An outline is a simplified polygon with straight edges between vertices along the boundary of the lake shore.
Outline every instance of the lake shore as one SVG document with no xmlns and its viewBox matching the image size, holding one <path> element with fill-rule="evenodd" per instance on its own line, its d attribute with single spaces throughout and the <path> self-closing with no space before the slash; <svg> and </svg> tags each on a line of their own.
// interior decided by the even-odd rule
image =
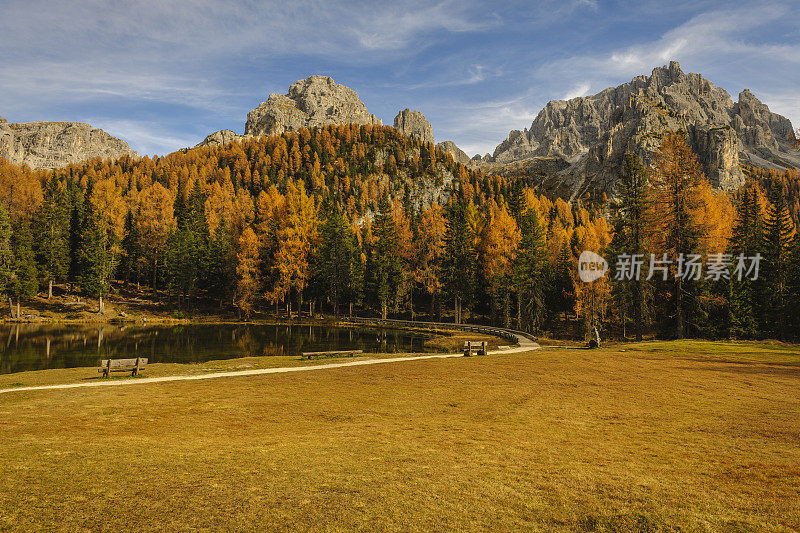
<svg viewBox="0 0 800 533">
<path fill-rule="evenodd" d="M 241 326 L 245 328 L 258 328 L 262 326 L 314 327 L 318 326 L 339 328 L 343 330 L 354 328 L 360 331 L 399 331 L 424 334 L 432 337 L 422 343 L 424 350 L 365 353 L 357 355 L 334 355 L 310 360 L 301 358 L 298 354 L 290 355 L 282 354 L 233 356 L 202 361 L 172 362 L 157 362 L 152 360 L 137 378 L 127 373 L 112 374 L 111 378 L 102 378 L 97 364 L 67 368 L 55 368 L 19 371 L 0 374 L 0 389 L 78 383 L 92 383 L 109 380 L 136 380 L 145 377 L 163 377 L 181 375 L 206 375 L 221 372 L 231 372 L 272 368 L 316 365 L 353 359 L 408 357 L 434 353 L 450 353 L 460 351 L 465 340 L 486 342 L 490 349 L 509 342 L 495 336 L 467 331 L 403 327 L 380 328 L 374 325 L 350 322 L 313 321 L 307 319 L 301 322 L 262 321 L 245 323 L 235 322 L 187 322 L 180 324 L 148 324 L 144 329 L 152 327 L 188 326 L 221 327 Z M 19 328 L 36 328 L 54 326 L 73 326 L 82 331 L 94 334 L 97 328 L 96 338 L 111 337 L 114 331 L 123 330 L 128 326 L 76 323 L 72 324 L 50 324 L 20 325 Z M 147 357 L 147 352 L 120 353 L 115 350 L 111 358 Z M 108 356 L 98 348 L 97 356 L 91 359 L 99 360 Z M 12 324 L 7 344 L 14 344 Z M 67 336 L 73 336 L 74 332 L 68 330 Z M 93 337 L 89 343 L 96 342 Z M 51 334 L 43 332 L 42 336 Z"/>
</svg>

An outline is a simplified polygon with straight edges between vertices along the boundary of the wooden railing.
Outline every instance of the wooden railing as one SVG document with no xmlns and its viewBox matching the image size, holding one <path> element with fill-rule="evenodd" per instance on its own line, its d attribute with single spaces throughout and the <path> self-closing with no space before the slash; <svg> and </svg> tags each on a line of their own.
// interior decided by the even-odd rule
<svg viewBox="0 0 800 533">
<path fill-rule="evenodd" d="M 536 341 L 536 337 L 531 334 L 526 332 L 508 329 L 489 326 L 466 324 L 445 323 L 439 322 L 414 321 L 391 319 L 369 318 L 352 317 L 343 320 L 361 324 L 373 324 L 389 326 L 420 328 L 423 329 L 454 329 L 492 335 L 496 336 L 521 344 L 520 340 L 527 341 Z"/>
</svg>

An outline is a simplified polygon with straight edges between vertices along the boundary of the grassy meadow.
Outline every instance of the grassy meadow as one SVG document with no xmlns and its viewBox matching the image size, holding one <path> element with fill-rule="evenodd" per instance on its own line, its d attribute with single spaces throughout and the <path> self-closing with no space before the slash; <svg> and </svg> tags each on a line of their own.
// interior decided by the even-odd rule
<svg viewBox="0 0 800 533">
<path fill-rule="evenodd" d="M 786 344 L 685 342 L 624 344 L 591 351 L 554 348 L 531 353 L 393 363 L 310 372 L 99 388 L 20 392 L 0 396 L 0 531 L 64 530 L 75 531 L 165 530 L 365 530 L 790 531 L 800 528 L 800 350 Z"/>
</svg>

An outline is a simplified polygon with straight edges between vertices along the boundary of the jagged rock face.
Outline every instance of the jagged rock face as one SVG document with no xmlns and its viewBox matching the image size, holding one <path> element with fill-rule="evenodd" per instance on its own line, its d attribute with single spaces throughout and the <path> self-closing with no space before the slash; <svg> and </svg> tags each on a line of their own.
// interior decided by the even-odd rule
<svg viewBox="0 0 800 533">
<path fill-rule="evenodd" d="M 394 119 L 394 128 L 398 130 L 406 136 L 413 137 L 424 143 L 433 143 L 434 141 L 432 126 L 421 112 L 406 108 L 398 113 Z"/>
<path fill-rule="evenodd" d="M 357 93 L 348 87 L 335 83 L 331 77 L 315 75 L 306 79 L 297 81 L 290 87 L 287 95 L 271 94 L 267 100 L 248 113 L 245 129 L 245 135 L 257 136 L 278 134 L 301 128 L 346 123 L 371 124 L 382 123 L 368 112 L 367 108 L 359 98 Z"/>
<path fill-rule="evenodd" d="M 239 141 L 252 136 L 248 136 L 240 135 L 230 130 L 220 130 L 209 135 L 201 142 L 196 145 L 195 148 L 205 146 L 214 146 L 223 145 L 235 140 Z"/>
<path fill-rule="evenodd" d="M 127 143 L 99 129 L 92 128 L 89 124 L 70 122 L 47 122 L 7 123 L 4 118 L 0 123 L 0 156 L 17 165 L 25 164 L 35 169 L 44 168 L 58 168 L 96 157 L 116 159 L 124 155 L 138 157 L 137 153 L 130 149 Z"/>
<path fill-rule="evenodd" d="M 674 60 L 669 66 L 654 69 L 651 76 L 638 76 L 630 82 L 588 97 L 549 102 L 533 122 L 529 130 L 512 132 L 497 148 L 490 159 L 495 164 L 545 156 L 561 158 L 570 165 L 560 173 L 574 196 L 590 189 L 608 189 L 612 186 L 625 152 L 636 152 L 648 165 L 665 132 L 684 130 L 714 186 L 727 190 L 738 187 L 745 180 L 739 164 L 746 163 L 783 168 L 800 165 L 800 156 L 790 149 L 793 128 L 789 120 L 773 113 L 747 90 L 740 93 L 738 103 L 734 103 L 728 93 L 697 74 L 684 74 Z"/>
<path fill-rule="evenodd" d="M 446 153 L 450 154 L 453 158 L 455 162 L 460 163 L 464 165 L 468 165 L 472 161 L 467 154 L 460 149 L 454 142 L 449 140 L 436 144 L 436 148 Z"/>
</svg>

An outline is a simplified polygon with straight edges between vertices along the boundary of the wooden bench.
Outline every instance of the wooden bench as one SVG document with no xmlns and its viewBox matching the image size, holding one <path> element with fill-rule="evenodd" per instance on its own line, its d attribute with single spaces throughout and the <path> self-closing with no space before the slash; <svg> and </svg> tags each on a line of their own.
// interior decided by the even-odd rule
<svg viewBox="0 0 800 533">
<path fill-rule="evenodd" d="M 354 355 L 363 354 L 363 350 L 343 350 L 339 351 L 332 351 L 310 352 L 301 352 L 301 359 L 310 359 L 313 357 L 321 357 L 337 355 L 346 355 L 350 354 Z"/>
<path fill-rule="evenodd" d="M 133 358 L 129 359 L 105 359 L 100 362 L 100 367 L 98 371 L 103 373 L 103 377 L 109 377 L 110 372 L 131 372 L 132 377 L 138 375 L 141 370 L 144 369 L 148 362 L 148 358 Z"/>
<path fill-rule="evenodd" d="M 464 346 L 464 356 L 470 357 L 474 350 L 476 355 L 487 355 L 487 345 L 486 341 L 465 341 Z"/>
</svg>

